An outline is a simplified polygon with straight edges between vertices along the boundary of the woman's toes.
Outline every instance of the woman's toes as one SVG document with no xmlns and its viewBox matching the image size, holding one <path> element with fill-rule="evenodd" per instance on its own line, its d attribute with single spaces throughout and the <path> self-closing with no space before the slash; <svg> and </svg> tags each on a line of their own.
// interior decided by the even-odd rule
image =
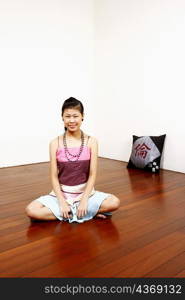
<svg viewBox="0 0 185 300">
<path fill-rule="evenodd" d="M 96 217 L 99 218 L 106 219 L 107 217 L 103 214 L 97 214 Z"/>
</svg>

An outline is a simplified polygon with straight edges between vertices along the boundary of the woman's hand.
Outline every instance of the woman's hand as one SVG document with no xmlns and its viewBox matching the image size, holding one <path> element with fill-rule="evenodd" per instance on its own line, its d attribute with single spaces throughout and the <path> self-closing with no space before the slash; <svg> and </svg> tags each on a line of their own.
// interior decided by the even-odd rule
<svg viewBox="0 0 185 300">
<path fill-rule="evenodd" d="M 87 214 L 87 205 L 88 207 L 87 203 L 88 204 L 87 200 L 83 199 L 81 199 L 80 203 L 77 210 L 77 217 L 80 218 L 81 218 Z"/>
<path fill-rule="evenodd" d="M 62 201 L 64 202 L 60 203 L 61 214 L 62 218 L 68 218 L 69 219 L 70 218 L 70 214 L 71 210 L 69 205 L 66 201 Z"/>
</svg>

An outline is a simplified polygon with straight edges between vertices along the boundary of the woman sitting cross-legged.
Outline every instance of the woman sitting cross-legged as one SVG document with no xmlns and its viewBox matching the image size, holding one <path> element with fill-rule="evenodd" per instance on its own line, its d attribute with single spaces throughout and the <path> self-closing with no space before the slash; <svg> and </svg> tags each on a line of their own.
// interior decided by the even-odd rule
<svg viewBox="0 0 185 300">
<path fill-rule="evenodd" d="M 31 219 L 40 220 L 61 220 L 80 223 L 91 219 L 95 217 L 105 218 L 118 208 L 120 204 L 120 200 L 114 195 L 99 191 L 95 191 L 94 187 L 97 171 L 98 149 L 98 144 L 95 138 L 86 134 L 80 129 L 84 116 L 84 111 L 83 104 L 78 100 L 72 97 L 64 101 L 62 108 L 62 117 L 65 129 L 65 133 L 59 136 L 50 142 L 50 167 L 52 188 L 53 188 L 49 195 L 44 195 L 33 201 L 26 207 L 26 213 Z"/>
</svg>

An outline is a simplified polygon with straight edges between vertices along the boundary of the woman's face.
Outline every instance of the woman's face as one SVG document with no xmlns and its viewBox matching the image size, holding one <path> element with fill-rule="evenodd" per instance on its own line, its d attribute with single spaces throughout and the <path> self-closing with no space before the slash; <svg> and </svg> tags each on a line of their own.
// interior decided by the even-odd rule
<svg viewBox="0 0 185 300">
<path fill-rule="evenodd" d="M 81 112 L 77 109 L 73 108 L 68 108 L 70 109 L 65 109 L 62 117 L 64 122 L 64 126 L 66 127 L 68 131 L 72 131 L 73 132 L 79 130 L 81 125 L 83 116 L 82 116 Z"/>
</svg>

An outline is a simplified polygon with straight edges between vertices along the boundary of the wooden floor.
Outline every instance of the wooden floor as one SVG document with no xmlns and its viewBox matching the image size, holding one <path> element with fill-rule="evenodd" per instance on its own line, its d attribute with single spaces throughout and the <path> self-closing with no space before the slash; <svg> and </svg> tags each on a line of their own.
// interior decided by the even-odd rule
<svg viewBox="0 0 185 300">
<path fill-rule="evenodd" d="M 24 208 L 32 200 L 51 191 L 48 167 L 50 163 L 45 163 L 0 169 L 0 181 L 1 185 L 0 196 L 0 277 L 7 277 L 185 277 L 185 174 L 162 170 L 159 175 L 137 170 L 128 170 L 125 163 L 109 159 L 99 158 L 99 165 L 96 189 L 114 194 L 121 199 L 121 208 L 113 214 L 111 219 L 101 220 L 95 219 L 81 224 L 56 221 L 31 223 L 24 213 Z"/>
</svg>

